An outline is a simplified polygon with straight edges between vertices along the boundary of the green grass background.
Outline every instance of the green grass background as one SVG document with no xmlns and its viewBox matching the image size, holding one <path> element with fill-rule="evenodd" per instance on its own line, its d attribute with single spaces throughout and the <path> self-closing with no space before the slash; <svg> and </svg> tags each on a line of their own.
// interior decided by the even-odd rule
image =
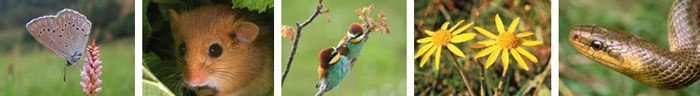
<svg viewBox="0 0 700 96">
<path fill-rule="evenodd" d="M 80 76 L 80 70 L 83 69 L 76 66 L 71 66 L 66 68 L 66 82 L 63 81 L 63 69 L 65 60 L 57 56 L 52 52 L 42 46 L 26 46 L 22 47 L 17 47 L 17 51 L 9 52 L 0 52 L 3 56 L 0 59 L 0 81 L 0 95 L 13 96 L 58 96 L 56 95 L 70 96 L 83 95 L 82 88 L 79 83 L 83 81 Z M 130 95 L 134 94 L 134 53 L 134 37 L 130 38 L 124 38 L 110 42 L 100 42 L 98 41 L 96 45 L 100 47 L 100 55 L 99 59 L 103 62 L 102 76 L 99 76 L 103 83 L 99 86 L 103 88 L 99 95 L 111 96 L 118 95 Z M 12 73 L 9 73 L 8 64 L 12 64 Z M 80 60 L 80 64 L 84 65 L 84 60 Z"/>
<path fill-rule="evenodd" d="M 586 95 L 616 95 L 620 96 L 629 95 L 663 95 L 667 96 L 700 94 L 700 85 L 694 84 L 685 89 L 677 90 L 663 90 L 650 87 L 636 81 L 624 75 L 597 63 L 578 53 L 571 44 L 568 37 L 571 28 L 577 25 L 598 25 L 620 30 L 634 34 L 665 48 L 668 49 L 667 24 L 668 13 L 674 0 L 561 0 L 559 12 L 560 20 L 559 38 L 560 46 L 560 62 L 560 90 L 570 90 L 573 94 Z"/>
<path fill-rule="evenodd" d="M 376 19 L 377 14 L 383 10 L 387 17 L 387 22 L 390 27 L 391 34 L 382 34 L 379 32 L 372 33 L 365 46 L 362 55 L 347 77 L 338 87 L 323 95 L 334 96 L 358 96 L 362 95 L 393 96 L 401 96 L 406 95 L 406 31 L 406 2 L 402 0 L 324 0 L 324 9 L 330 8 L 330 13 L 320 15 L 310 24 L 303 29 L 300 38 L 298 50 L 282 89 L 282 95 L 298 96 L 311 95 L 315 94 L 318 90 L 315 86 L 318 81 L 317 69 L 319 65 L 317 53 L 322 49 L 336 46 L 338 42 L 344 35 L 351 23 L 360 23 L 358 17 L 352 11 L 374 4 L 375 9 L 372 11 L 371 16 Z M 317 0 L 282 0 L 282 24 L 284 25 L 296 27 L 295 22 L 302 22 L 308 18 L 316 8 Z M 291 48 L 292 42 L 287 38 L 282 38 L 282 72 L 286 66 Z M 326 16 L 331 16 L 329 24 Z"/>
</svg>

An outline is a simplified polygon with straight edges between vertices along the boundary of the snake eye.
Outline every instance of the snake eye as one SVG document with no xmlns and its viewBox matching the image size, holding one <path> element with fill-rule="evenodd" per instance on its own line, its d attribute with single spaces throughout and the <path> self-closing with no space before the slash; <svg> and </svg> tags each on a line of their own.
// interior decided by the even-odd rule
<svg viewBox="0 0 700 96">
<path fill-rule="evenodd" d="M 218 44 L 212 44 L 209 48 L 208 54 L 209 56 L 214 58 L 219 57 L 222 53 L 222 47 Z"/>
<path fill-rule="evenodd" d="M 605 47 L 604 46 L 603 42 L 596 40 L 595 40 L 591 43 L 591 47 L 595 50 L 601 50 Z"/>
</svg>

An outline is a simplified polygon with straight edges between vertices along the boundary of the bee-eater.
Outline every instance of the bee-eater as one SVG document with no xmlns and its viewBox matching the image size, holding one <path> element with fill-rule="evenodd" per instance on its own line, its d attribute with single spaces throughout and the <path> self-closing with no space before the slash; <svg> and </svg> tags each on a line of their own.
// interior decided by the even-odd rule
<svg viewBox="0 0 700 96">
<path fill-rule="evenodd" d="M 334 88 L 337 88 L 340 83 L 348 74 L 352 67 L 352 66 L 349 59 L 343 55 L 337 55 L 338 51 L 334 50 L 337 48 L 330 47 L 322 50 L 319 53 L 319 57 L 320 65 L 318 69 L 319 79 L 319 83 L 315 86 L 321 90 L 326 90 L 326 91 L 330 90 Z M 332 59 L 334 58 L 338 57 L 337 58 L 339 59 Z"/>
<path fill-rule="evenodd" d="M 348 58 L 348 60 L 352 60 L 358 57 L 359 57 L 362 52 L 364 45 L 366 41 L 367 40 L 366 35 L 363 31 L 362 25 L 357 23 L 352 23 L 349 27 L 348 31 L 346 32 L 346 36 L 344 36 L 342 40 L 341 40 L 336 48 L 339 48 L 336 50 L 340 50 L 338 55 L 346 55 L 344 56 Z M 337 55 L 334 59 L 338 58 L 338 56 Z"/>
</svg>

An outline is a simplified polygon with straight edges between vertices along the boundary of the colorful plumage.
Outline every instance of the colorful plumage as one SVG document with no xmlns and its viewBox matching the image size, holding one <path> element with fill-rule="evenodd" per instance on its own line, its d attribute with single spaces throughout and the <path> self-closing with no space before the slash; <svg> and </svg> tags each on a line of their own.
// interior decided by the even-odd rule
<svg viewBox="0 0 700 96">
<path fill-rule="evenodd" d="M 364 44 L 367 39 L 361 24 L 354 23 L 350 25 L 348 30 L 343 38 L 339 43 L 337 47 L 332 47 L 321 50 L 319 54 L 320 65 L 318 69 L 319 78 L 319 82 L 316 86 L 319 90 L 323 90 L 327 91 L 338 87 L 342 80 L 347 76 L 349 72 L 352 68 L 353 64 L 351 64 L 352 61 L 359 57 L 363 49 Z"/>
<path fill-rule="evenodd" d="M 344 55 L 349 59 L 347 60 L 352 60 L 360 56 L 361 53 L 363 49 L 365 43 L 367 39 L 366 37 L 366 33 L 363 33 L 363 29 L 361 24 L 356 23 L 352 23 L 349 27 L 348 31 L 345 33 L 348 34 L 342 38 L 344 39 L 341 40 L 336 48 L 338 48 L 340 54 L 336 54 L 339 55 Z M 334 58 L 335 59 L 339 57 Z"/>
<path fill-rule="evenodd" d="M 349 59 L 343 55 L 336 55 L 339 53 L 332 47 L 324 49 L 319 53 L 319 55 L 320 65 L 318 69 L 319 78 L 320 80 L 316 87 L 321 89 L 319 90 L 329 90 L 335 88 L 337 88 L 340 83 L 348 74 L 352 67 L 352 66 Z M 336 57 L 339 59 L 332 59 Z"/>
</svg>

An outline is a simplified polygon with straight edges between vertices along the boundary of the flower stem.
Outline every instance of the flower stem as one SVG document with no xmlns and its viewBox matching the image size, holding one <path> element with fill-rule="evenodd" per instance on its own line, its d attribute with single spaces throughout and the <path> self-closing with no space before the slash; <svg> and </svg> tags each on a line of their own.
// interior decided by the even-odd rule
<svg viewBox="0 0 700 96">
<path fill-rule="evenodd" d="M 503 92 L 495 91 L 495 95 L 493 96 L 497 96 L 501 94 L 506 90 L 503 90 L 503 81 L 505 81 L 505 77 L 508 71 L 508 68 L 504 68 L 504 69 L 501 76 L 501 80 L 499 82 L 498 86 L 498 90 L 503 91 Z"/>
<path fill-rule="evenodd" d="M 485 82 L 485 67 L 477 58 L 476 60 L 478 64 L 479 62 L 478 66 L 479 65 L 481 66 L 478 68 L 482 69 L 480 71 L 480 81 L 481 85 L 480 88 L 481 86 L 480 92 L 481 90 L 480 95 L 481 96 L 485 96 L 485 94 L 487 90 L 486 88 L 488 88 Z"/>
<path fill-rule="evenodd" d="M 464 76 L 464 71 L 460 68 L 462 68 L 459 64 L 454 53 L 450 52 L 447 52 L 451 54 L 451 58 L 452 56 L 454 63 L 455 61 L 454 65 L 458 66 L 456 67 L 459 71 L 462 78 L 464 82 L 465 83 L 469 93 L 471 96 L 475 96 L 474 93 L 473 93 L 469 83 L 468 82 L 468 81 L 465 75 Z M 435 66 L 438 67 L 440 66 Z"/>
<path fill-rule="evenodd" d="M 320 10 L 321 10 L 323 6 L 322 1 L 323 0 L 319 0 L 319 4 L 317 4 L 315 12 L 314 12 L 310 18 L 309 18 L 304 22 L 300 24 L 298 23 L 296 23 L 297 26 L 296 35 L 293 41 L 293 47 L 292 47 L 290 55 L 286 64 L 286 67 L 283 73 L 281 80 L 281 86 L 283 86 L 284 82 L 285 79 L 290 69 L 291 65 L 292 62 L 296 53 L 297 47 L 298 49 L 298 44 L 301 34 L 301 30 L 307 25 L 312 22 L 315 17 L 319 14 L 321 14 Z"/>
</svg>

